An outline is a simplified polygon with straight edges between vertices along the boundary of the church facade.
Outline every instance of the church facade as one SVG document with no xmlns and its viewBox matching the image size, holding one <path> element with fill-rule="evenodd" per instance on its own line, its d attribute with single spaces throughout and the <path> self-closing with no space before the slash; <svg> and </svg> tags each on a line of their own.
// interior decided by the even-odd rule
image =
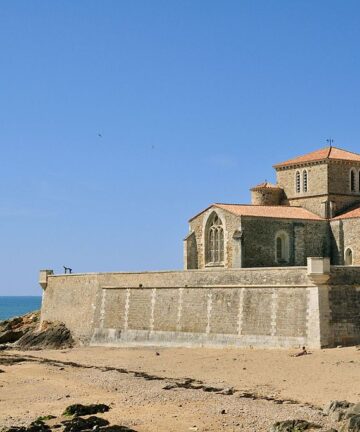
<svg viewBox="0 0 360 432">
<path fill-rule="evenodd" d="M 189 220 L 190 230 L 184 242 L 184 269 L 238 268 L 261 267 L 304 266 L 308 256 L 329 257 L 332 265 L 360 265 L 360 155 L 333 147 L 325 148 L 275 165 L 277 184 L 261 183 L 251 189 L 251 204 L 213 204 Z"/>
</svg>

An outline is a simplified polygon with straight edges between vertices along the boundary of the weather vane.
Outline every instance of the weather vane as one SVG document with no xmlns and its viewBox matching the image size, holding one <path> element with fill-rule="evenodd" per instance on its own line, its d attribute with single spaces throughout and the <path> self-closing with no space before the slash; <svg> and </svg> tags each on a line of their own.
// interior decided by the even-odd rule
<svg viewBox="0 0 360 432">
<path fill-rule="evenodd" d="M 334 142 L 335 141 L 331 138 L 327 139 L 326 140 L 327 142 L 331 147 L 332 145 Z"/>
</svg>

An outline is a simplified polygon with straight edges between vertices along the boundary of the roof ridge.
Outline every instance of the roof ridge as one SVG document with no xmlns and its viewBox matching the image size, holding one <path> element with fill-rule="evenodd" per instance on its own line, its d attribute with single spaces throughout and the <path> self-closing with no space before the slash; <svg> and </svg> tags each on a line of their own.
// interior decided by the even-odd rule
<svg viewBox="0 0 360 432">
<path fill-rule="evenodd" d="M 242 206 L 261 207 L 273 207 L 280 208 L 278 207 L 287 208 L 301 208 L 305 210 L 310 211 L 299 205 L 291 205 L 293 206 L 287 205 L 264 205 L 260 204 L 242 203 L 215 203 L 211 205 L 223 205 Z"/>
<path fill-rule="evenodd" d="M 334 146 L 332 146 L 332 148 L 348 153 L 353 154 L 357 156 L 359 156 L 359 153 L 357 153 L 353 151 L 345 150 L 341 148 Z"/>
</svg>

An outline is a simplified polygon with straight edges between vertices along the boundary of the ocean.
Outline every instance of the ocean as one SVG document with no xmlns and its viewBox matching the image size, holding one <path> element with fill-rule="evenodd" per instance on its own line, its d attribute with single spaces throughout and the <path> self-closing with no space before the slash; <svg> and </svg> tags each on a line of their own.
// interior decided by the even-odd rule
<svg viewBox="0 0 360 432">
<path fill-rule="evenodd" d="M 0 296 L 0 321 L 17 316 L 23 315 L 28 312 L 39 310 L 41 306 L 41 296 Z"/>
</svg>

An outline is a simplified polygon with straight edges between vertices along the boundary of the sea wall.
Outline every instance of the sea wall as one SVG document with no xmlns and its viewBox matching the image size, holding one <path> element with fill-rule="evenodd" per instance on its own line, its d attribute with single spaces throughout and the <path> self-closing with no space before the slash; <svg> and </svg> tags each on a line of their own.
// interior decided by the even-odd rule
<svg viewBox="0 0 360 432">
<path fill-rule="evenodd" d="M 360 343 L 360 267 L 333 266 L 327 270 L 322 266 L 322 259 L 316 258 L 321 267 L 303 267 L 202 270 L 132 273 L 106 273 L 55 275 L 43 272 L 41 278 L 44 290 L 42 310 L 42 320 L 61 321 L 85 344 L 104 345 L 222 346 L 294 347 L 304 345 L 314 348 Z"/>
<path fill-rule="evenodd" d="M 298 346 L 303 344 L 316 346 L 320 344 L 318 316 L 318 288 L 308 279 L 306 267 L 281 268 L 201 270 L 134 273 L 107 273 L 56 275 L 47 273 L 42 306 L 42 320 L 62 321 L 82 342 L 103 345 L 177 345 L 192 346 L 197 345 L 270 346 Z"/>
</svg>

